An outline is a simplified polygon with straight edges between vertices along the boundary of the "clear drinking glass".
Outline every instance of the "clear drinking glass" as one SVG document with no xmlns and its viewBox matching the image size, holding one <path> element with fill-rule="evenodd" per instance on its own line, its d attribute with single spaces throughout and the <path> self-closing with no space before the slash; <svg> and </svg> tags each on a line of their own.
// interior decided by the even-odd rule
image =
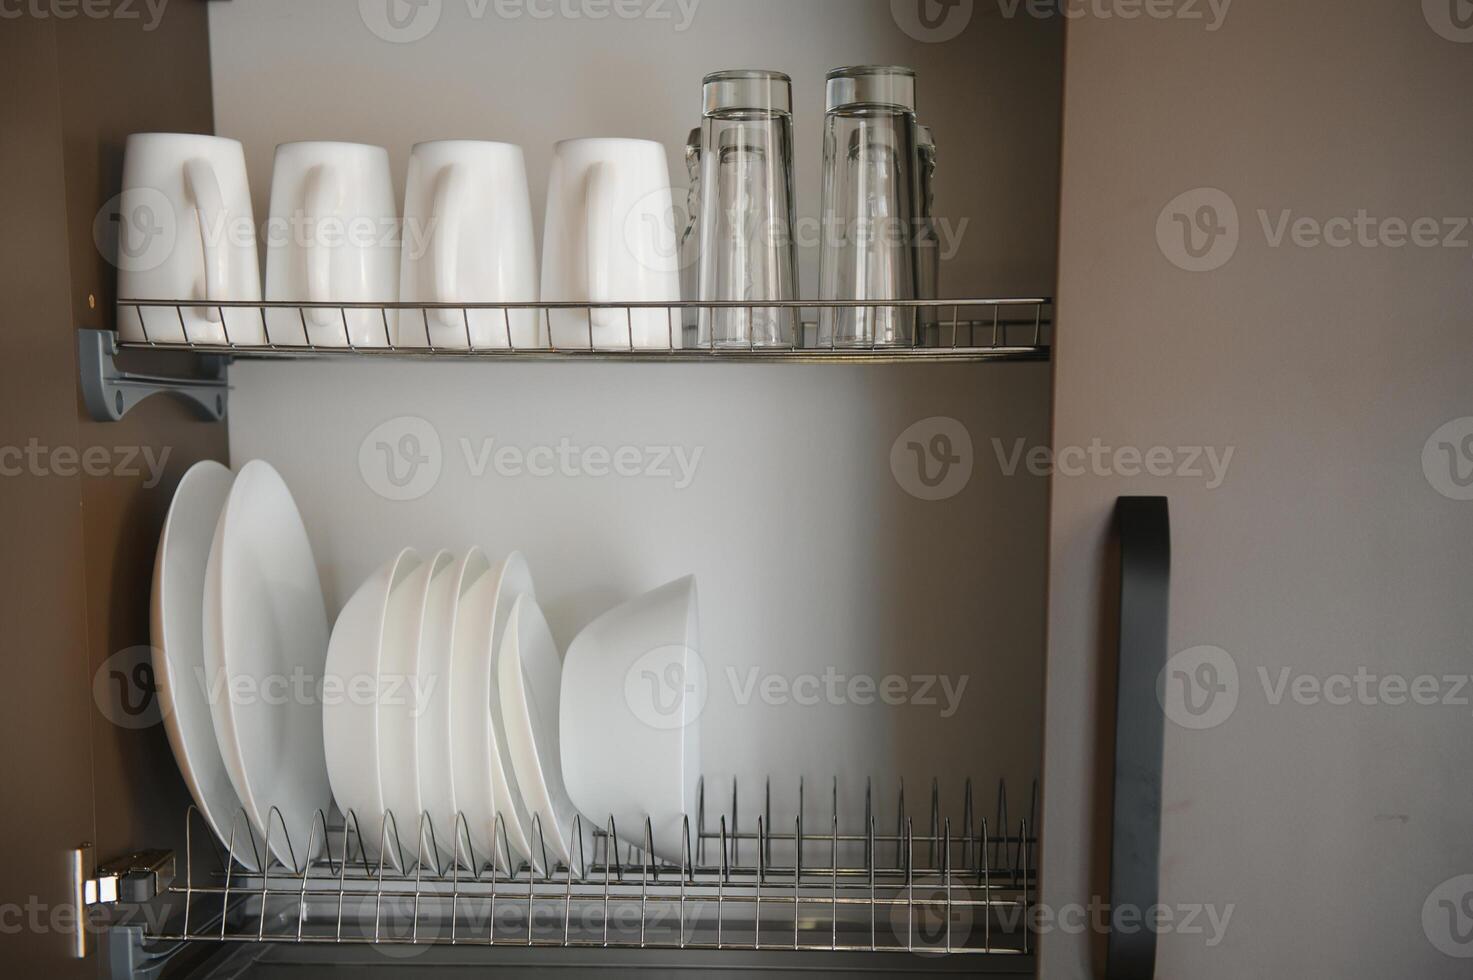
<svg viewBox="0 0 1473 980">
<path fill-rule="evenodd" d="M 701 157 L 701 214 L 700 297 L 701 301 L 795 301 L 797 277 L 793 183 L 793 136 L 791 82 L 786 74 L 771 71 L 745 70 L 714 73 L 705 78 Z M 724 347 L 794 347 L 799 343 L 797 310 L 790 308 L 703 309 L 699 318 L 701 345 Z"/>
<path fill-rule="evenodd" d="M 680 234 L 681 294 L 683 300 L 695 300 L 700 296 L 699 273 L 700 240 L 701 154 L 703 129 L 698 127 L 690 131 L 685 150 L 685 157 L 689 181 L 686 208 L 686 222 Z M 698 318 L 695 309 L 684 309 L 682 316 L 682 328 L 694 331 L 698 326 Z"/>
<path fill-rule="evenodd" d="M 916 231 L 917 298 L 923 300 L 937 300 L 940 295 L 940 240 L 935 217 L 935 192 L 934 181 L 937 163 L 937 152 L 934 136 L 930 127 L 918 126 L 919 193 L 920 213 Z M 940 325 L 940 307 L 930 306 L 920 309 L 920 321 L 928 342 L 931 331 Z"/>
<path fill-rule="evenodd" d="M 820 299 L 877 301 L 878 307 L 821 310 L 818 346 L 912 346 L 916 340 L 916 312 L 885 306 L 888 301 L 917 299 L 916 220 L 921 210 L 915 106 L 915 73 L 909 68 L 868 66 L 839 69 L 828 75 L 824 165 Z"/>
</svg>

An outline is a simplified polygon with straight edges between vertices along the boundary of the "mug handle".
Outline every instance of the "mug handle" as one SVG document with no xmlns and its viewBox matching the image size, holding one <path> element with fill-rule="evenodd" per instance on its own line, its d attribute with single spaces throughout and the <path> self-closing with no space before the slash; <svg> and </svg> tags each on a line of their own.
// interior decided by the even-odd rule
<svg viewBox="0 0 1473 980">
<path fill-rule="evenodd" d="M 587 263 L 588 295 L 590 303 L 606 303 L 611 301 L 610 268 L 612 257 L 611 237 L 616 185 L 613 165 L 605 161 L 593 163 L 588 172 L 585 217 L 585 258 Z M 598 321 L 598 311 L 593 311 L 592 320 Z"/>
<path fill-rule="evenodd" d="M 204 300 L 223 300 L 227 294 L 228 254 L 226 249 L 212 240 L 212 236 L 223 231 L 224 202 L 217 175 L 209 162 L 202 158 L 192 158 L 185 163 L 184 174 L 186 188 L 193 201 L 203 251 L 205 278 Z M 211 324 L 218 324 L 223 320 L 220 308 L 211 306 L 203 309 L 204 318 Z"/>
<path fill-rule="evenodd" d="M 303 244 L 306 262 L 307 301 L 311 303 L 326 303 L 332 300 L 331 277 L 331 253 L 319 240 L 321 232 L 319 224 L 323 218 L 334 210 L 341 196 L 336 174 L 325 164 L 318 164 L 308 171 L 304 192 L 304 215 L 309 237 Z M 327 328 L 338 320 L 330 310 L 316 308 L 305 311 L 314 327 Z M 351 343 L 350 338 L 344 337 L 344 343 Z"/>
<path fill-rule="evenodd" d="M 463 165 L 450 163 L 442 170 L 438 178 L 431 213 L 436 226 L 432 234 L 429 262 L 436 302 L 460 302 L 458 270 L 461 221 L 469 182 Z M 465 326 L 464 321 L 451 310 L 433 310 L 434 318 L 447 330 Z"/>
</svg>

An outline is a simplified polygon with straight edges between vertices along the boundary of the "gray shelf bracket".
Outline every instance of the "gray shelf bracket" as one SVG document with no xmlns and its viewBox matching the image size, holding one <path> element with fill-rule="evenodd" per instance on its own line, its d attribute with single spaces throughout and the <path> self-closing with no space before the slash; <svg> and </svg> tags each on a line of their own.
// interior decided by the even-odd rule
<svg viewBox="0 0 1473 980">
<path fill-rule="evenodd" d="M 183 399 L 206 421 L 220 421 L 225 418 L 228 402 L 228 357 L 220 355 L 198 355 L 199 373 L 191 377 L 173 377 L 133 373 L 122 370 L 115 364 L 118 352 L 116 334 L 111 330 L 81 329 L 79 335 L 80 380 L 85 403 L 92 419 L 99 422 L 118 422 L 139 403 L 156 394 L 167 393 Z"/>
</svg>

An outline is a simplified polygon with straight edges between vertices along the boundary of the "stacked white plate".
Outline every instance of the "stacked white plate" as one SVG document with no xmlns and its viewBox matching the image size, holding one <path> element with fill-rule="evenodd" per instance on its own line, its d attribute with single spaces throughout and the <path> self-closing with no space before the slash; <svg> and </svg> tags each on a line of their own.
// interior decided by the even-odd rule
<svg viewBox="0 0 1473 980">
<path fill-rule="evenodd" d="M 333 793 L 363 849 L 349 856 L 405 871 L 417 861 L 443 871 L 452 860 L 479 869 L 494 859 L 501 869 L 575 862 L 580 856 L 570 842 L 576 813 L 563 790 L 556 750 L 558 681 L 562 662 L 536 607 L 534 585 L 525 560 L 517 553 L 494 565 L 476 548 L 460 558 L 444 552 L 427 559 L 407 549 L 385 565 L 356 592 L 339 617 L 328 652 L 323 695 L 323 738 Z M 552 704 L 533 705 L 551 671 Z M 535 658 L 539 673 L 522 674 L 523 659 Z M 512 683 L 497 685 L 504 674 Z"/>
<path fill-rule="evenodd" d="M 424 556 L 406 549 L 381 566 L 348 600 L 329 636 L 320 583 L 303 522 L 281 477 L 266 463 L 252 461 L 234 478 L 224 466 L 203 462 L 184 476 L 165 525 L 155 570 L 153 616 L 156 669 L 170 741 L 190 790 L 205 820 L 245 868 L 256 871 L 272 858 L 298 871 L 324 850 L 333 799 L 348 827 L 348 858 L 379 870 L 408 871 L 417 864 L 443 875 L 456 863 L 471 870 L 568 867 L 581 874 L 594 863 L 593 832 L 613 824 L 620 839 L 674 863 L 689 857 L 700 759 L 697 723 L 704 679 L 698 668 L 694 579 L 678 581 L 604 614 L 575 639 L 565 664 L 537 600 L 528 564 L 518 552 L 494 564 L 479 550 Z"/>
<path fill-rule="evenodd" d="M 273 857 L 289 868 L 301 869 L 322 850 L 331 800 L 321 737 L 322 709 L 314 691 L 327 653 L 328 624 L 317 570 L 303 523 L 285 483 L 270 465 L 257 461 L 246 464 L 236 476 L 212 461 L 196 465 L 181 482 L 162 533 L 155 569 L 152 608 L 155 672 L 169 738 L 186 782 L 205 820 L 244 867 L 255 871 Z"/>
</svg>

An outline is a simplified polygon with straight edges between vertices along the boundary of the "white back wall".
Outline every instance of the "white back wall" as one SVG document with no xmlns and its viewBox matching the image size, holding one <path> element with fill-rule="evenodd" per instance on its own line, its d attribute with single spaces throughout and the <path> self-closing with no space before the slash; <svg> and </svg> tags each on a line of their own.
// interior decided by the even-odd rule
<svg viewBox="0 0 1473 980">
<path fill-rule="evenodd" d="M 884 814 L 893 814 L 894 779 L 908 778 L 912 811 L 923 818 L 928 780 L 941 777 L 948 810 L 959 816 L 961 779 L 977 776 L 979 808 L 990 808 L 993 779 L 1011 780 L 1015 817 L 1023 806 L 1040 757 L 1047 481 L 1021 470 L 1011 478 L 997 454 L 1047 445 L 1051 372 L 1047 365 L 874 367 L 238 363 L 230 422 L 233 460 L 266 457 L 283 470 L 305 511 L 334 612 L 373 568 L 403 546 L 525 551 L 561 645 L 610 605 L 689 572 L 699 575 L 710 698 L 704 717 L 707 773 L 722 784 L 733 775 L 774 777 L 774 804 L 791 801 L 800 775 L 809 778 L 809 812 L 824 815 L 831 776 L 852 806 L 873 774 Z M 950 294 L 1051 294 L 1054 275 L 1060 30 L 1044 22 L 983 15 L 952 43 L 922 44 L 898 29 L 888 2 L 844 0 L 701 0 L 685 31 L 675 21 L 501 18 L 496 7 L 444 0 L 434 29 L 415 43 L 387 43 L 365 26 L 357 4 L 263 0 L 210 7 L 217 131 L 245 142 L 258 215 L 265 216 L 273 146 L 289 139 L 338 138 L 388 146 L 401 189 L 410 145 L 447 135 L 512 140 L 526 147 L 539 220 L 552 142 L 576 135 L 624 135 L 662 140 L 679 177 L 685 133 L 698 122 L 701 75 L 736 65 L 782 68 L 796 80 L 800 212 L 817 215 L 824 70 L 853 62 L 909 62 L 921 71 L 923 117 L 935 128 L 943 157 L 939 210 L 970 221 L 944 285 Z M 974 446 L 972 478 L 957 497 L 928 504 L 908 494 L 890 470 L 892 446 L 910 425 L 938 415 L 960 421 Z M 669 449 L 697 462 L 688 487 L 675 478 L 512 474 L 493 460 L 503 446 L 522 451 Z M 395 502 L 376 492 L 405 433 L 438 439 L 440 475 L 422 498 Z M 842 689 L 835 702 L 806 707 L 808 677 L 905 676 L 915 703 L 888 707 Z M 814 292 L 816 255 L 804 255 L 805 294 Z M 777 694 L 746 693 L 754 678 Z M 757 787 L 744 797 L 755 814 Z"/>
<path fill-rule="evenodd" d="M 367 26 L 356 0 L 254 0 L 210 5 L 211 50 L 217 133 L 244 141 L 258 221 L 266 217 L 273 150 L 282 141 L 335 138 L 387 146 L 401 193 L 410 147 L 417 141 L 446 138 L 497 139 L 524 146 L 539 228 L 553 143 L 561 139 L 594 136 L 645 138 L 666 144 L 675 186 L 687 186 L 684 147 L 690 129 L 700 124 L 702 76 L 711 71 L 737 67 L 782 69 L 794 78 L 797 201 L 800 220 L 819 216 L 825 73 L 844 64 L 907 64 L 919 71 L 919 119 L 934 128 L 939 147 L 938 212 L 953 222 L 957 244 L 942 273 L 946 295 L 1052 295 L 1055 280 L 1062 28 L 1030 17 L 1005 19 L 981 3 L 965 32 L 947 43 L 921 43 L 898 28 L 889 0 L 638 0 L 652 15 L 640 19 L 543 16 L 548 10 L 607 8 L 605 0 L 432 0 L 418 24 L 435 24 L 426 36 L 407 43 L 387 42 Z M 817 248 L 802 250 L 804 296 L 817 295 Z M 381 11 L 392 0 L 371 0 L 364 6 Z"/>
<path fill-rule="evenodd" d="M 682 575 L 698 575 L 709 696 L 702 720 L 707 774 L 721 785 L 773 776 L 775 803 L 792 800 L 800 775 L 810 780 L 809 806 L 826 815 L 830 779 L 836 775 L 851 806 L 862 806 L 864 779 L 873 775 L 890 820 L 897 775 L 912 781 L 911 805 L 924 807 L 929 780 L 942 778 L 951 805 L 968 775 L 988 783 L 977 802 L 991 804 L 991 781 L 1003 776 L 1022 794 L 1035 776 L 1040 749 L 1046 480 L 1005 474 L 992 443 L 1046 445 L 1046 366 L 811 366 L 554 364 L 238 364 L 231 410 L 232 460 L 268 459 L 282 471 L 303 509 L 334 612 L 370 572 L 402 547 L 462 549 L 475 543 L 497 558 L 516 548 L 527 555 L 561 649 L 601 611 Z M 950 500 L 926 503 L 910 495 L 891 471 L 892 446 L 908 425 L 942 414 L 962 423 L 976 446 L 972 479 Z M 887 704 L 847 680 L 904 677 L 903 704 Z M 637 457 L 620 477 L 611 464 L 623 449 Z"/>
</svg>

